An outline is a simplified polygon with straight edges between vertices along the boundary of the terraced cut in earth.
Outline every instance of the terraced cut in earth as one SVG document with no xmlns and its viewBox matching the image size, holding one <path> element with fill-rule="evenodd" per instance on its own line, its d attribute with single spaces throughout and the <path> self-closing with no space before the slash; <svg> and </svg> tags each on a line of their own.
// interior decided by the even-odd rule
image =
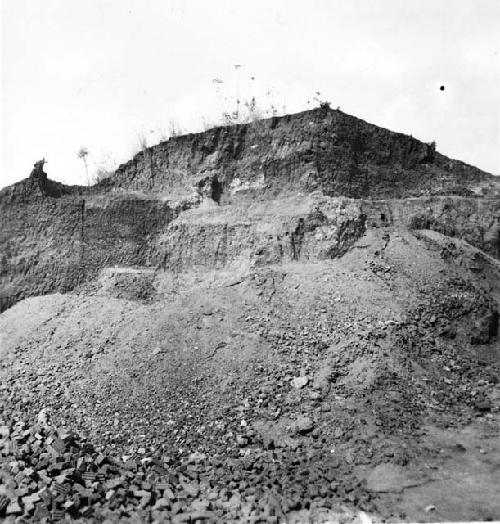
<svg viewBox="0 0 500 524">
<path fill-rule="evenodd" d="M 445 157 L 415 139 L 381 129 L 337 111 L 320 110 L 173 139 L 141 153 L 102 184 L 90 188 L 68 187 L 53 182 L 36 166 L 30 178 L 0 192 L 2 217 L 0 290 L 4 312 L 0 316 L 0 516 L 9 521 L 35 521 L 278 522 L 459 521 L 500 519 L 500 354 L 498 305 L 500 301 L 500 187 L 495 177 Z"/>
</svg>

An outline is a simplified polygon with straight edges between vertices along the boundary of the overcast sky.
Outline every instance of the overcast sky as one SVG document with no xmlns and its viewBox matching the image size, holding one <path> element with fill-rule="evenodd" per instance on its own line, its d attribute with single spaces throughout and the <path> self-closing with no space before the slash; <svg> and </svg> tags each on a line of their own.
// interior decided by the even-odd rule
<svg viewBox="0 0 500 524">
<path fill-rule="evenodd" d="M 137 151 L 142 138 L 151 146 L 167 134 L 172 123 L 186 131 L 201 130 L 203 120 L 215 123 L 223 111 L 232 109 L 236 96 L 243 100 L 255 96 L 260 107 L 297 112 L 313 105 L 316 90 L 335 107 L 378 125 L 409 134 L 426 141 L 436 140 L 439 152 L 500 174 L 500 0 L 420 0 L 416 2 L 397 0 L 189 0 L 2 0 L 1 187 L 28 176 L 35 160 L 45 156 L 50 178 L 70 183 L 84 183 L 84 169 L 76 153 L 82 145 L 88 149 L 90 171 L 126 161 Z"/>
</svg>

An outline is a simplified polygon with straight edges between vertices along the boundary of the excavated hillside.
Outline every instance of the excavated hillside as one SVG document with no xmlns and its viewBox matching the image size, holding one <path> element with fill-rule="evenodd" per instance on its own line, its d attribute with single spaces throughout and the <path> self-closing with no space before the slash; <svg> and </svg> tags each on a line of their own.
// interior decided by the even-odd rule
<svg viewBox="0 0 500 524">
<path fill-rule="evenodd" d="M 143 151 L 94 187 L 69 187 L 49 180 L 39 164 L 25 180 L 0 192 L 1 227 L 0 318 L 0 517 L 148 521 L 327 522 L 369 518 L 417 521 L 499 519 L 500 436 L 500 186 L 498 178 L 438 153 L 433 145 L 374 126 L 339 111 L 321 108 L 313 111 L 179 137 Z"/>
<path fill-rule="evenodd" d="M 216 128 L 203 133 L 180 136 L 143 151 L 118 169 L 112 177 L 90 188 L 64 186 L 37 174 L 0 192 L 1 231 L 0 312 L 27 296 L 70 291 L 82 283 L 94 279 L 102 268 L 118 265 L 157 267 L 173 269 L 197 266 L 222 267 L 245 249 L 252 258 L 258 250 L 283 252 L 284 258 L 331 258 L 344 251 L 352 241 L 368 227 L 395 225 L 432 229 L 464 239 L 497 258 L 500 252 L 499 200 L 500 186 L 496 177 L 435 152 L 434 146 L 378 127 L 341 112 L 322 109 L 235 126 Z M 218 205 L 207 222 L 185 219 L 186 212 L 208 202 Z M 278 201 L 304 194 L 300 208 L 280 216 Z M 304 239 L 308 245 L 307 253 L 300 250 Z M 305 197 L 317 195 L 317 202 Z M 339 208 L 338 196 L 344 199 Z"/>
</svg>

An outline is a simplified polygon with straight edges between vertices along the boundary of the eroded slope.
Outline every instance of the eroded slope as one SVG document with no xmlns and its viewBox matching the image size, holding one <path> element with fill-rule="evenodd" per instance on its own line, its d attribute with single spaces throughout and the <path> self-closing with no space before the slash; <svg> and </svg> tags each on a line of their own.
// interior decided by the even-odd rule
<svg viewBox="0 0 500 524">
<path fill-rule="evenodd" d="M 119 168 L 112 177 L 90 188 L 65 186 L 50 180 L 45 173 L 34 170 L 30 178 L 0 191 L 0 310 L 4 310 L 25 297 L 55 292 L 67 292 L 84 282 L 92 281 L 102 268 L 116 265 L 182 268 L 200 263 L 220 267 L 232 259 L 239 246 L 245 251 L 261 244 L 264 253 L 281 248 L 285 258 L 298 258 L 295 242 L 313 233 L 340 234 L 338 247 L 333 245 L 330 256 L 341 254 L 362 229 L 373 225 L 402 224 L 420 228 L 431 228 L 466 240 L 496 257 L 500 249 L 500 205 L 498 179 L 473 167 L 440 155 L 434 148 L 411 137 L 382 129 L 339 111 L 320 109 L 238 126 L 224 127 L 176 138 L 147 149 Z M 185 212 L 208 202 L 220 208 L 205 225 L 193 222 Z M 290 206 L 292 200 L 297 212 L 286 210 L 280 219 L 279 210 Z M 264 232 L 267 228 L 272 246 L 265 244 Z M 219 246 L 215 252 L 209 250 L 212 243 Z M 273 252 L 269 260 L 280 258 Z"/>
</svg>

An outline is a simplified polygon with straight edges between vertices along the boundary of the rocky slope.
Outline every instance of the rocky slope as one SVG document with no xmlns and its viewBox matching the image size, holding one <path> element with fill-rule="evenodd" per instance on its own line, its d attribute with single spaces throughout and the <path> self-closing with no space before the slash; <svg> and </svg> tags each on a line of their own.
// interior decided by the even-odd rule
<svg viewBox="0 0 500 524">
<path fill-rule="evenodd" d="M 497 179 L 473 167 L 443 157 L 431 146 L 374 126 L 337 111 L 321 110 L 179 137 L 142 152 L 105 181 L 91 188 L 68 187 L 52 182 L 36 167 L 30 178 L 0 192 L 2 258 L 0 288 L 4 312 L 0 317 L 0 517 L 58 518 L 177 521 L 316 522 L 353 520 L 360 509 L 375 519 L 446 520 L 486 520 L 500 517 L 500 507 L 490 487 L 499 484 L 500 378 L 499 310 L 500 296 L 500 204 Z"/>
</svg>

